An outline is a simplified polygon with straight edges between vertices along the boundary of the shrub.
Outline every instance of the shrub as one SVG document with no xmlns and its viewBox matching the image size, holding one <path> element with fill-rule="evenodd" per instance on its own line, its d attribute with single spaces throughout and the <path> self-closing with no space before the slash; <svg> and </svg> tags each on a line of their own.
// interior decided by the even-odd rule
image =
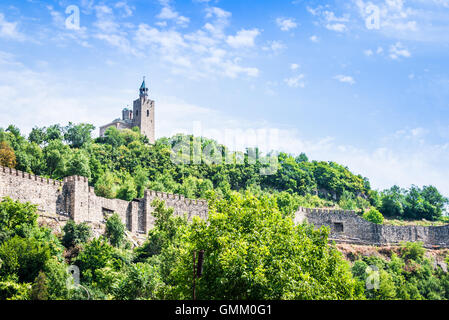
<svg viewBox="0 0 449 320">
<path fill-rule="evenodd" d="M 48 300 L 49 294 L 48 296 L 48 291 L 47 278 L 44 272 L 41 271 L 36 278 L 32 286 L 30 298 L 33 300 Z"/>
<path fill-rule="evenodd" d="M 363 218 L 368 221 L 373 222 L 371 223 L 382 224 L 384 220 L 384 219 L 383 215 L 376 209 L 375 208 L 371 208 L 371 209 L 363 214 Z"/>
<path fill-rule="evenodd" d="M 420 261 L 424 258 L 425 250 L 422 245 L 422 242 L 408 242 L 402 245 L 402 253 L 401 255 L 403 259 L 407 260 Z"/>
<path fill-rule="evenodd" d="M 124 242 L 126 236 L 125 231 L 125 225 L 122 223 L 120 218 L 118 214 L 114 213 L 106 222 L 106 235 L 112 245 L 116 247 L 120 247 Z"/>
<path fill-rule="evenodd" d="M 82 252 L 77 256 L 75 263 L 80 269 L 81 275 L 87 281 L 94 280 L 96 279 L 92 279 L 95 275 L 95 270 L 103 268 L 107 266 L 111 262 L 113 255 L 113 248 L 108 243 L 103 241 L 100 239 L 94 239 L 89 243 L 88 243 Z"/>
<path fill-rule="evenodd" d="M 27 300 L 29 299 L 30 291 L 31 289 L 29 284 L 20 284 L 13 281 L 4 281 L 0 282 L 0 300 Z"/>
<path fill-rule="evenodd" d="M 85 223 L 76 224 L 73 220 L 69 220 L 63 228 L 64 234 L 62 241 L 63 245 L 67 248 L 72 247 L 78 244 L 82 244 L 87 242 L 92 235 L 91 228 Z"/>
<path fill-rule="evenodd" d="M 37 206 L 33 205 L 29 203 L 22 203 L 18 201 L 14 201 L 6 196 L 0 203 L 0 232 L 7 234 L 11 234 L 15 233 L 19 229 L 28 228 L 32 228 L 37 226 Z"/>
<path fill-rule="evenodd" d="M 117 292 L 116 298 L 129 300 L 146 299 L 152 299 L 156 298 L 158 290 L 162 285 L 161 281 L 155 267 L 144 263 L 137 263 L 130 266 L 127 271 L 126 276 L 120 283 Z"/>
<path fill-rule="evenodd" d="M 0 276 L 17 275 L 20 282 L 32 282 L 37 276 L 39 272 L 44 269 L 46 263 L 50 258 L 50 250 L 46 243 L 41 243 L 37 240 L 30 238 L 23 238 L 16 236 L 1 244 L 0 249 L 0 258 L 3 262 L 2 268 L 0 270 Z"/>
</svg>

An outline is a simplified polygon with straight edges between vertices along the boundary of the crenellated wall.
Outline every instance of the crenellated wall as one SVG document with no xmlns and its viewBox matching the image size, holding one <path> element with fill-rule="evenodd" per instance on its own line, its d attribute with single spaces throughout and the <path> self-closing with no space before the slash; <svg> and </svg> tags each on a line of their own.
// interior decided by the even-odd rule
<svg viewBox="0 0 449 320">
<path fill-rule="evenodd" d="M 146 190 L 142 199 L 135 199 L 130 202 L 118 199 L 107 199 L 96 195 L 93 188 L 88 186 L 88 178 L 77 176 L 67 177 L 60 181 L 44 178 L 17 170 L 0 166 L 0 198 L 7 196 L 15 200 L 26 201 L 36 204 L 41 215 L 54 214 L 62 218 L 53 220 L 65 221 L 69 217 L 78 222 L 87 222 L 101 229 L 107 217 L 114 212 L 118 214 L 129 231 L 135 234 L 146 234 L 154 225 L 152 201 L 156 199 L 164 200 L 166 205 L 173 208 L 176 215 L 186 215 L 190 219 L 195 215 L 207 220 L 208 214 L 208 203 L 204 200 L 196 200 L 188 199 L 183 196 L 150 190 Z M 365 220 L 352 211 L 325 209 L 315 209 L 299 208 L 295 215 L 295 223 L 306 221 L 318 228 L 322 226 L 330 227 L 330 240 L 356 244 L 379 245 L 391 245 L 398 244 L 403 241 L 411 242 L 422 241 L 425 247 L 449 247 L 449 225 L 443 226 L 402 226 L 378 225 Z"/>
<path fill-rule="evenodd" d="M 66 177 L 61 181 L 48 179 L 22 172 L 17 170 L 0 166 L 0 198 L 7 196 L 15 200 L 27 201 L 37 205 L 41 215 L 48 213 L 71 218 L 78 223 L 87 222 L 93 225 L 103 224 L 108 216 L 114 212 L 118 214 L 130 232 L 138 234 L 146 234 L 154 224 L 151 203 L 154 199 L 163 199 L 168 207 L 173 207 L 175 215 L 186 215 L 190 219 L 195 215 L 207 220 L 208 214 L 208 203 L 204 200 L 196 200 L 188 199 L 180 195 L 174 195 L 156 191 L 146 190 L 142 199 L 135 199 L 130 202 L 118 199 L 107 199 L 96 195 L 93 187 L 89 187 L 87 178 L 79 176 Z"/>
<path fill-rule="evenodd" d="M 295 215 L 295 223 L 308 222 L 318 228 L 324 226 L 330 228 L 330 234 L 329 238 L 338 242 L 344 242 L 356 244 L 377 245 L 396 245 L 402 242 L 423 242 L 424 247 L 431 248 L 437 247 L 444 248 L 449 248 L 449 225 L 441 226 L 402 226 L 380 225 L 369 222 L 362 218 L 353 211 L 299 208 Z"/>
</svg>

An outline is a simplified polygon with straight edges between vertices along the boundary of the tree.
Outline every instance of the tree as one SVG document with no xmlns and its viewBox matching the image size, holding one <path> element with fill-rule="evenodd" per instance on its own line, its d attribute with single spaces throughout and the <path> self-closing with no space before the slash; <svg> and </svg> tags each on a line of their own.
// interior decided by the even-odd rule
<svg viewBox="0 0 449 320">
<path fill-rule="evenodd" d="M 44 141 L 48 140 L 47 139 L 46 128 L 44 127 L 40 128 L 38 127 L 34 127 L 30 133 L 28 139 L 29 142 L 33 143 L 33 142 L 37 144 L 38 145 L 42 145 Z"/>
<path fill-rule="evenodd" d="M 107 219 L 106 224 L 106 236 L 114 247 L 120 247 L 124 242 L 126 238 L 125 230 L 126 230 L 125 226 L 122 222 L 118 214 L 114 213 L 112 216 Z"/>
<path fill-rule="evenodd" d="M 95 281 L 95 271 L 103 268 L 109 265 L 113 259 L 113 248 L 106 242 L 101 239 L 94 239 L 89 243 L 88 243 L 75 260 L 75 264 L 80 268 L 81 275 L 84 280 L 88 281 Z"/>
<path fill-rule="evenodd" d="M 46 173 L 53 178 L 59 179 L 66 176 L 67 167 L 67 163 L 71 155 L 71 151 L 70 148 L 59 140 L 52 140 L 43 150 L 46 161 Z"/>
<path fill-rule="evenodd" d="M 176 251 L 178 259 L 173 261 L 172 270 L 166 282 L 168 286 L 166 292 L 169 298 L 182 299 L 191 298 L 191 263 L 193 250 L 205 250 L 203 277 L 199 279 L 197 289 L 197 299 L 349 299 L 358 297 L 357 282 L 353 279 L 348 265 L 335 248 L 327 245 L 327 230 L 314 230 L 312 226 L 302 225 L 295 226 L 292 218 L 284 217 L 278 209 L 274 197 L 255 197 L 249 194 L 241 195 L 233 193 L 229 200 L 217 200 L 211 204 L 208 223 L 195 218 L 193 224 L 189 225 L 186 235 Z"/>
<path fill-rule="evenodd" d="M 82 123 L 82 124 L 75 125 L 69 121 L 69 125 L 65 129 L 64 140 L 73 148 L 80 148 L 84 146 L 84 145 L 92 140 L 91 135 L 92 131 L 96 128 L 90 124 L 86 124 Z"/>
<path fill-rule="evenodd" d="M 77 175 L 81 176 L 86 177 L 89 179 L 91 178 L 91 172 L 89 164 L 89 158 L 85 151 L 83 150 L 77 150 L 72 156 L 68 162 L 67 166 L 67 170 L 66 174 L 70 176 Z"/>
<path fill-rule="evenodd" d="M 117 187 L 118 180 L 115 176 L 114 174 L 109 171 L 105 171 L 102 175 L 101 174 L 95 185 L 95 192 L 97 196 L 103 197 L 111 199 L 116 197 L 117 193 L 116 191 Z"/>
<path fill-rule="evenodd" d="M 72 247 L 76 245 L 82 244 L 87 242 L 92 235 L 91 227 L 85 222 L 78 224 L 76 224 L 73 220 L 69 220 L 63 227 L 64 235 L 61 241 L 63 245 L 67 248 Z"/>
<path fill-rule="evenodd" d="M 31 238 L 22 238 L 18 236 L 14 236 L 14 237 L 4 242 L 0 247 L 0 258 L 3 262 L 2 269 L 0 269 L 0 276 L 4 276 L 13 275 L 17 276 L 20 282 L 32 282 L 37 276 L 39 272 L 44 269 L 46 263 L 50 258 L 50 249 L 46 244 Z"/>
<path fill-rule="evenodd" d="M 0 281 L 0 300 L 28 300 L 29 298 L 31 289 L 29 284 L 25 283 L 18 283 L 11 280 L 6 280 L 8 281 Z"/>
<path fill-rule="evenodd" d="M 388 190 L 385 190 L 381 195 L 381 205 L 379 209 L 385 216 L 392 217 L 402 217 L 404 213 L 404 199 L 403 192 L 398 186 L 394 186 Z"/>
<path fill-rule="evenodd" d="M 116 297 L 117 299 L 126 300 L 151 299 L 156 299 L 158 295 L 159 291 L 163 284 L 157 271 L 156 267 L 143 263 L 137 263 L 130 266 L 126 272 L 126 275 L 120 283 L 117 292 Z"/>
<path fill-rule="evenodd" d="M 179 242 L 179 238 L 183 231 L 187 225 L 187 220 L 183 217 L 174 217 L 174 209 L 170 207 L 165 207 L 164 201 L 156 199 L 150 204 L 154 208 L 152 215 L 155 217 L 154 228 L 149 231 L 148 238 L 143 245 L 135 249 L 136 257 L 135 261 L 140 262 L 144 261 L 148 258 L 153 256 L 160 255 L 162 251 L 172 245 L 177 245 Z"/>
<path fill-rule="evenodd" d="M 9 167 L 9 168 L 13 168 L 17 165 L 16 156 L 14 150 L 4 141 L 0 143 L 0 166 Z"/>
<path fill-rule="evenodd" d="M 137 197 L 142 198 L 143 198 L 144 194 L 144 192 L 149 183 L 148 174 L 147 170 L 143 169 L 142 167 L 138 167 L 135 172 L 134 177 L 134 181 L 136 186 L 137 196 Z"/>
<path fill-rule="evenodd" d="M 40 271 L 34 282 L 32 286 L 31 295 L 31 299 L 34 300 L 48 300 L 49 296 L 48 291 L 47 278 L 44 272 Z"/>
<path fill-rule="evenodd" d="M 29 203 L 22 203 L 18 201 L 15 201 L 8 197 L 5 197 L 0 203 L 0 244 L 4 238 L 14 234 L 22 229 L 32 228 L 37 226 L 37 206 Z"/>
<path fill-rule="evenodd" d="M 125 144 L 125 140 L 118 129 L 114 127 L 109 127 L 105 132 L 103 137 L 98 138 L 98 142 L 108 144 L 115 148 Z"/>
<path fill-rule="evenodd" d="M 136 198 L 138 194 L 137 192 L 135 183 L 133 178 L 129 174 L 126 174 L 121 185 L 117 192 L 117 197 L 122 200 L 131 201 Z"/>
</svg>

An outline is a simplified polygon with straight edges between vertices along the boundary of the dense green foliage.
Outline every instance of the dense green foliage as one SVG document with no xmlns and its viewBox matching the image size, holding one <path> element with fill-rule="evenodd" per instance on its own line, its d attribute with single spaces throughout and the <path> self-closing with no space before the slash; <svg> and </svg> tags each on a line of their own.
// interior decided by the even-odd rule
<svg viewBox="0 0 449 320">
<path fill-rule="evenodd" d="M 196 217 L 190 224 L 184 217 L 174 217 L 172 208 L 166 208 L 162 200 L 153 201 L 155 226 L 149 233 L 146 242 L 133 250 L 112 246 L 107 238 L 102 237 L 79 241 L 65 241 L 72 245 L 65 249 L 66 260 L 61 258 L 62 239 L 81 239 L 73 235 L 73 230 L 84 230 L 85 226 L 68 222 L 64 229 L 72 236 L 61 235 L 58 240 L 45 228 L 36 226 L 36 207 L 6 199 L 0 203 L 0 208 L 9 208 L 10 219 L 3 219 L 0 226 L 7 236 L 0 241 L 0 299 L 120 299 L 124 300 L 145 299 L 191 299 L 192 279 L 192 255 L 194 251 L 205 250 L 203 276 L 197 280 L 197 298 L 203 299 L 447 299 L 449 291 L 449 274 L 439 268 L 435 268 L 432 260 L 424 256 L 424 249 L 418 244 L 405 244 L 399 256 L 393 254 L 389 261 L 375 256 L 360 258 L 351 266 L 327 239 L 328 229 L 314 230 L 310 225 L 294 225 L 290 216 L 283 214 L 277 204 L 276 196 L 254 196 L 249 191 L 244 194 L 231 192 L 228 199 L 219 198 L 216 193 L 209 193 L 210 207 L 210 217 L 207 223 Z M 368 290 L 365 284 L 373 265 L 378 269 L 379 286 Z M 79 268 L 80 283 L 75 283 L 68 271 L 71 263 Z M 109 220 L 121 232 L 124 226 L 112 216 Z M 79 249 L 73 254 L 74 247 Z"/>
<path fill-rule="evenodd" d="M 68 221 L 58 238 L 47 228 L 38 226 L 36 206 L 5 198 L 0 201 L 0 299 L 167 299 L 190 299 L 192 282 L 192 255 L 194 251 L 205 250 L 204 274 L 197 282 L 197 298 L 202 299 L 414 299 L 448 298 L 449 283 L 447 273 L 433 267 L 431 260 L 424 257 L 422 248 L 412 244 L 406 245 L 399 256 L 392 256 L 390 261 L 371 257 L 361 258 L 351 266 L 327 239 L 328 229 L 315 230 L 307 225 L 293 225 L 292 216 L 298 207 L 333 207 L 357 211 L 373 223 L 382 223 L 383 216 L 405 219 L 440 219 L 448 201 L 433 187 L 402 189 L 395 187 L 382 192 L 372 190 L 367 179 L 351 173 L 347 168 L 333 162 L 310 161 L 304 153 L 296 157 L 283 153 L 277 155 L 276 171 L 269 175 L 259 174 L 267 166 L 260 156 L 256 162 L 248 156 L 259 151 L 249 149 L 246 153 L 229 155 L 228 150 L 214 141 L 181 135 L 160 139 L 152 146 L 136 129 L 119 131 L 113 128 L 107 130 L 105 137 L 94 140 L 90 137 L 94 126 L 69 124 L 66 128 L 56 125 L 45 128 L 34 128 L 26 139 L 17 128 L 12 126 L 0 131 L 3 153 L 4 163 L 23 171 L 55 179 L 71 175 L 85 175 L 99 196 L 129 200 L 142 197 L 145 189 L 182 194 L 190 198 L 209 199 L 210 215 L 207 223 L 196 218 L 189 224 L 185 218 L 173 216 L 173 210 L 157 199 L 153 204 L 155 225 L 142 245 L 131 249 L 125 233 L 126 228 L 116 213 L 107 219 L 105 236 L 93 239 L 89 226 Z M 379 268 L 380 288 L 373 291 L 365 288 L 368 265 Z M 70 264 L 79 268 L 80 284 L 67 272 Z M 196 150 L 208 150 L 215 158 L 197 154 Z M 173 161 L 173 156 L 178 151 L 183 161 Z"/>
<path fill-rule="evenodd" d="M 364 284 L 367 282 L 373 284 L 377 281 L 378 285 L 365 290 L 366 297 L 370 299 L 381 300 L 401 299 L 402 300 L 418 300 L 427 299 L 434 300 L 449 299 L 449 273 L 445 271 L 439 266 L 434 267 L 434 260 L 425 256 L 425 251 L 420 243 L 405 243 L 398 254 L 392 253 L 390 259 L 382 258 L 378 256 L 366 256 L 358 259 L 354 263 L 352 268 L 354 276 Z M 449 262 L 446 257 L 446 263 Z"/>
<path fill-rule="evenodd" d="M 382 224 L 384 220 L 384 218 L 383 216 L 377 209 L 373 208 L 368 211 L 367 211 L 363 214 L 363 218 L 368 221 L 378 224 Z"/>
<path fill-rule="evenodd" d="M 230 152 L 226 147 L 208 139 L 182 135 L 159 139 L 155 145 L 148 145 L 146 137 L 140 135 L 137 128 L 119 131 L 109 127 L 104 137 L 93 140 L 90 135 L 94 128 L 91 124 L 69 124 L 66 128 L 56 124 L 47 128 L 34 128 L 27 139 L 21 135 L 19 129 L 11 125 L 6 130 L 0 129 L 0 141 L 15 160 L 8 165 L 23 171 L 55 179 L 71 175 L 86 175 L 99 196 L 129 200 L 142 196 L 145 189 L 181 194 L 190 198 L 205 198 L 208 191 L 213 191 L 226 198 L 231 190 L 240 191 L 250 190 L 256 195 L 279 193 L 279 204 L 287 199 L 288 203 L 281 209 L 286 214 L 293 212 L 298 206 L 311 207 L 333 207 L 364 212 L 375 206 L 383 215 L 391 218 L 436 220 L 442 217 L 448 202 L 433 186 L 427 186 L 421 189 L 414 186 L 407 190 L 396 187 L 380 192 L 371 189 L 368 179 L 351 173 L 347 168 L 333 162 L 310 161 L 304 153 L 296 157 L 283 153 L 278 154 L 273 174 L 266 175 L 260 174 L 268 166 L 256 149 L 248 149 L 246 153 Z"/>
<path fill-rule="evenodd" d="M 448 199 L 442 196 L 434 186 L 426 186 L 421 189 L 413 185 L 408 191 L 395 186 L 394 187 L 381 193 L 381 204 L 379 208 L 384 215 L 390 217 L 397 217 L 410 220 L 417 219 L 436 220 L 442 217 L 445 207 L 448 203 Z"/>
<path fill-rule="evenodd" d="M 91 124 L 70 124 L 64 127 L 57 125 L 33 129 L 27 138 L 21 135 L 19 129 L 11 125 L 6 130 L 0 129 L 0 141 L 15 160 L 10 165 L 20 170 L 50 178 L 57 179 L 72 175 L 86 176 L 98 195 L 109 198 L 120 198 L 126 200 L 142 197 L 145 189 L 181 194 L 189 198 L 205 198 L 208 191 L 215 191 L 219 196 L 227 197 L 231 190 L 243 192 L 249 190 L 258 195 L 278 193 L 278 204 L 284 203 L 281 210 L 285 215 L 294 212 L 298 206 L 311 207 L 331 207 L 357 211 L 361 214 L 374 207 L 384 215 L 391 218 L 436 220 L 442 217 L 448 202 L 434 187 L 428 186 L 421 189 L 414 186 L 407 191 L 395 186 L 380 193 L 371 189 L 368 179 L 352 173 L 345 167 L 334 162 L 310 161 L 305 154 L 295 156 L 280 152 L 277 156 L 277 162 L 271 162 L 273 174 L 261 174 L 268 166 L 266 159 L 255 149 L 248 149 L 245 153 L 231 152 L 224 146 L 212 140 L 184 135 L 177 135 L 171 138 L 161 138 L 153 145 L 146 144 L 147 140 L 137 129 L 120 131 L 110 127 L 103 137 L 93 140 L 90 133 L 95 129 Z"/>
<path fill-rule="evenodd" d="M 125 227 L 121 221 L 121 220 L 118 214 L 114 213 L 112 216 L 107 219 L 106 224 L 106 231 L 105 235 L 109 240 L 111 244 L 115 247 L 120 247 L 123 243 L 124 245 L 126 235 L 125 232 Z"/>
<path fill-rule="evenodd" d="M 87 242 L 91 236 L 91 231 L 89 226 L 85 223 L 76 224 L 73 220 L 69 220 L 66 224 L 63 229 L 64 233 L 62 240 L 62 244 L 67 248 L 72 247 L 76 245 L 82 244 Z"/>
</svg>

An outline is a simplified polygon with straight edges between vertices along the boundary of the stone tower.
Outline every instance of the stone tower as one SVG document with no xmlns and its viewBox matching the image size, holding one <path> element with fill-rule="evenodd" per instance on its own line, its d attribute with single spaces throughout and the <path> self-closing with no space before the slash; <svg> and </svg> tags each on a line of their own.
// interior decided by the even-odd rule
<svg viewBox="0 0 449 320">
<path fill-rule="evenodd" d="M 133 119 L 133 126 L 136 126 L 140 128 L 140 132 L 147 137 L 150 143 L 154 145 L 155 139 L 155 130 L 154 115 L 155 101 L 148 99 L 148 89 L 146 86 L 145 77 L 139 90 L 140 92 L 139 99 L 135 100 L 133 104 L 133 111 L 132 115 Z"/>
</svg>

